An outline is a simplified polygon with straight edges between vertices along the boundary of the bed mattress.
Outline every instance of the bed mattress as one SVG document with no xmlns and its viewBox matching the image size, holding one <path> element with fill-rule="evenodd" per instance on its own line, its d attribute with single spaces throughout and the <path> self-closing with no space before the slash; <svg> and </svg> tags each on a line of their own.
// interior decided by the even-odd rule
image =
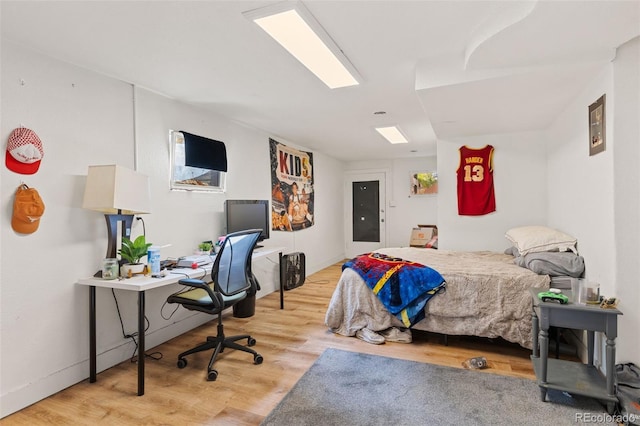
<svg viewBox="0 0 640 426">
<path fill-rule="evenodd" d="M 544 289 L 549 288 L 550 277 L 546 275 L 540 275 L 514 264 L 513 256 L 494 252 L 462 252 L 405 247 L 380 249 L 376 251 L 392 256 L 426 265 L 438 271 L 446 279 L 446 291 L 435 296 L 428 302 L 425 309 L 426 317 L 411 328 L 452 335 L 468 335 L 492 338 L 501 337 L 508 341 L 516 343 L 526 348 L 531 348 L 531 297 L 528 289 L 532 287 Z M 376 331 L 383 330 L 392 326 L 402 326 L 398 319 L 387 312 L 381 303 L 356 272 L 345 268 L 336 287 L 326 314 L 325 323 L 335 333 L 353 337 L 358 329 L 366 328 Z"/>
</svg>

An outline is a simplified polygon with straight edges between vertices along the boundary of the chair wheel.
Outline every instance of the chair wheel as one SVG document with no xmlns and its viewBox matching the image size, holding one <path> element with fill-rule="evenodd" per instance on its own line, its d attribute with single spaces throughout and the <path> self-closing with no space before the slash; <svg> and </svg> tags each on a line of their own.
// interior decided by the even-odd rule
<svg viewBox="0 0 640 426">
<path fill-rule="evenodd" d="M 255 355 L 254 356 L 254 364 L 258 365 L 262 363 L 263 361 L 263 357 L 261 355 L 257 354 Z"/>
<path fill-rule="evenodd" d="M 181 369 L 185 368 L 187 365 L 187 360 L 184 358 L 179 358 L 177 362 L 177 367 Z"/>
<path fill-rule="evenodd" d="M 248 339 L 248 346 L 254 346 L 256 344 L 256 340 L 254 338 L 250 337 Z"/>
<path fill-rule="evenodd" d="M 209 371 L 207 375 L 207 380 L 210 381 L 214 381 L 217 379 L 218 373 L 216 370 L 213 369 Z"/>
</svg>

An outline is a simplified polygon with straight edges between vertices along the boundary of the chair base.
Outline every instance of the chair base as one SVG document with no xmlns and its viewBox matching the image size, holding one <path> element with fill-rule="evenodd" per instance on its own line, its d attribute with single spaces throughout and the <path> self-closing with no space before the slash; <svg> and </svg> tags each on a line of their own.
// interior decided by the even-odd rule
<svg viewBox="0 0 640 426">
<path fill-rule="evenodd" d="M 207 372 L 207 380 L 212 381 L 216 380 L 218 373 L 213 367 L 213 365 L 217 359 L 218 355 L 223 352 L 225 348 L 229 348 L 249 353 L 253 355 L 255 365 L 263 363 L 263 357 L 255 351 L 248 347 L 256 345 L 256 340 L 249 335 L 238 335 L 225 337 L 223 330 L 222 325 L 218 325 L 218 336 L 208 336 L 207 341 L 178 355 L 178 360 L 177 365 L 180 369 L 186 367 L 187 363 L 185 356 L 206 350 L 215 349 L 209 362 Z M 237 343 L 237 340 L 247 339 L 247 347 Z"/>
</svg>

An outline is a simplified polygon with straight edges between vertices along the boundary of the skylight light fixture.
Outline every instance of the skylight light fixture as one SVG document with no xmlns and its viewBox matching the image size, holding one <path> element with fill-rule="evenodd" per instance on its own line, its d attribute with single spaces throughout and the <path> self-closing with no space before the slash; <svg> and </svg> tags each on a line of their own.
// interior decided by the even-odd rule
<svg viewBox="0 0 640 426">
<path fill-rule="evenodd" d="M 391 126 L 387 127 L 383 127 L 375 128 L 375 130 L 379 132 L 386 139 L 392 144 L 408 143 L 408 141 L 403 134 L 402 134 L 397 126 Z"/>
<path fill-rule="evenodd" d="M 244 16 L 257 24 L 331 89 L 358 85 L 360 77 L 353 66 L 333 40 L 305 7 L 301 3 L 284 2 L 242 13 Z"/>
</svg>

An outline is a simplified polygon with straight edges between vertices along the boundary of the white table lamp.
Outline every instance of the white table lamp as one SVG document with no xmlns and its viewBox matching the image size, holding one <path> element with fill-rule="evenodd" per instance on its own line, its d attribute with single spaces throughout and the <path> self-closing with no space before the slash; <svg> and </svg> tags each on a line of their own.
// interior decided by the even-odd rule
<svg viewBox="0 0 640 426">
<path fill-rule="evenodd" d="M 89 166 L 82 208 L 105 213 L 108 231 L 108 239 L 107 258 L 116 258 L 118 239 L 118 222 L 122 222 L 121 229 L 121 237 L 130 238 L 134 215 L 150 213 L 150 201 L 149 178 L 135 171 L 116 165 L 99 165 L 95 166 Z"/>
</svg>

